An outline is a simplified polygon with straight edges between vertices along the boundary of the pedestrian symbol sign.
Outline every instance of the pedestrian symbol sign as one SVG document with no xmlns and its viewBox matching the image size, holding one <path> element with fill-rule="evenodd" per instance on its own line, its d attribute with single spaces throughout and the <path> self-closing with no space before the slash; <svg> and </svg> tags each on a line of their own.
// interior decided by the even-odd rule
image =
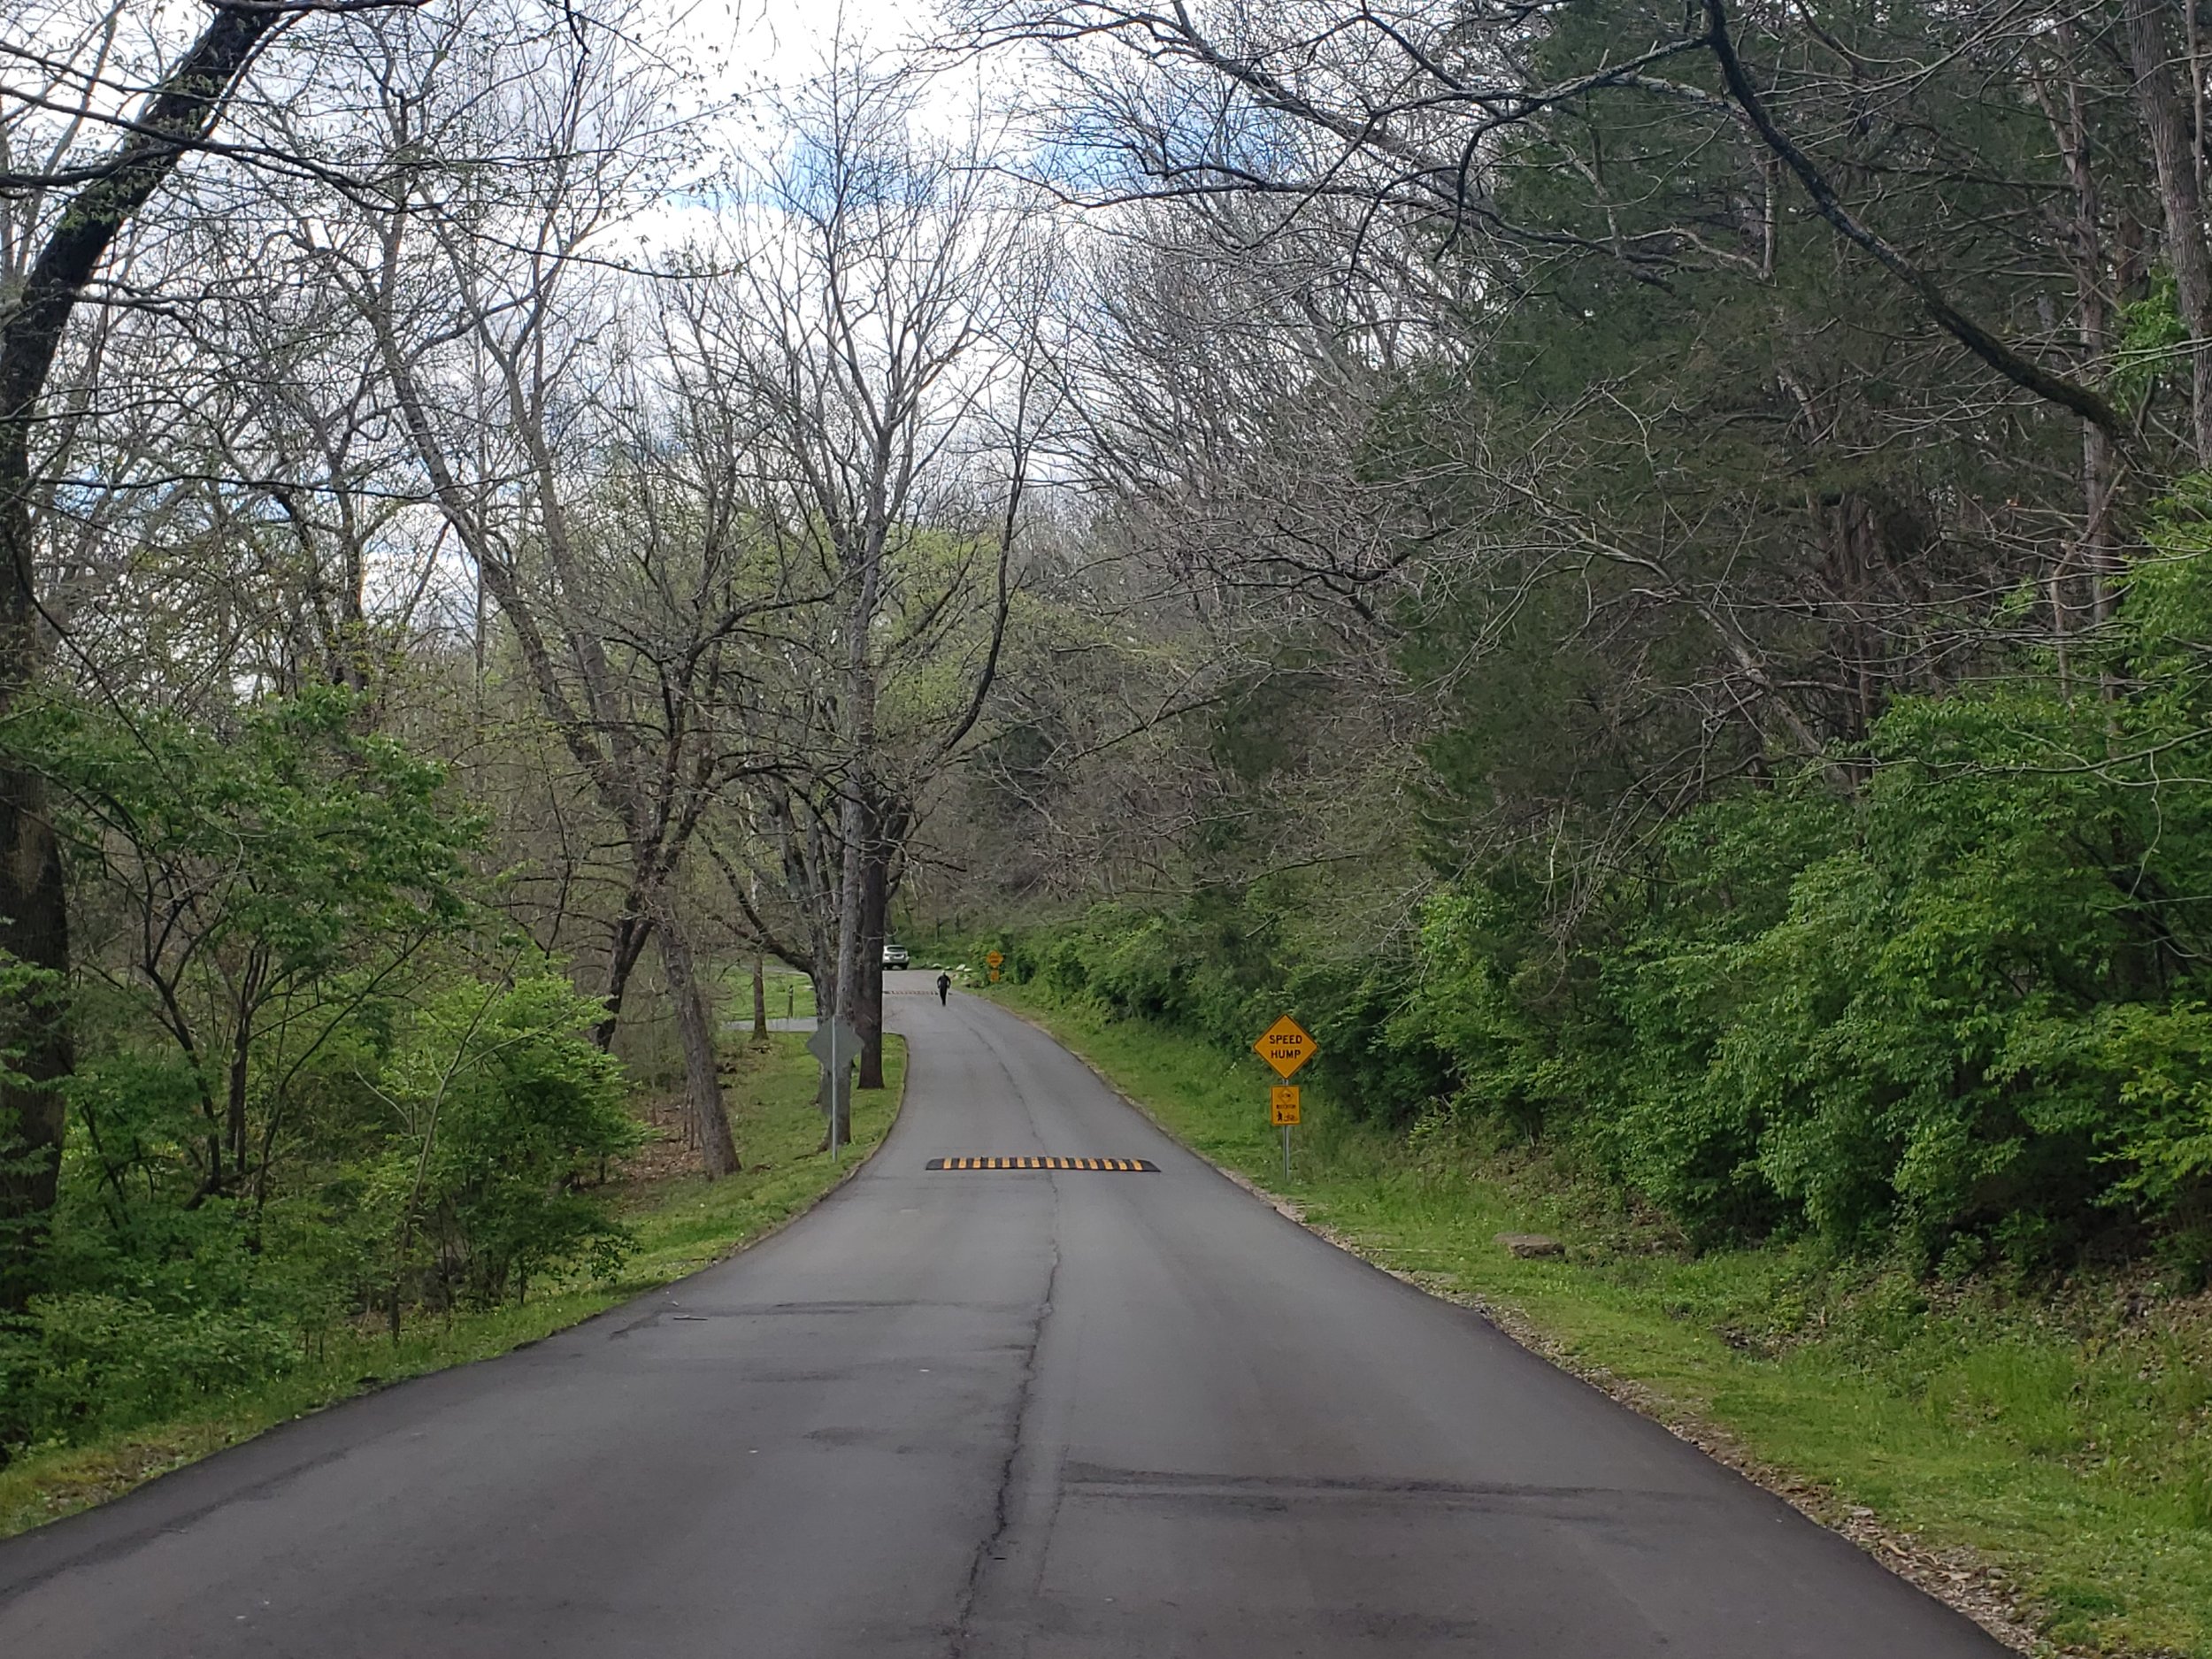
<svg viewBox="0 0 2212 1659">
<path fill-rule="evenodd" d="M 1312 1037 L 1294 1020 L 1286 1015 L 1275 1023 L 1253 1046 L 1279 1076 L 1287 1080 L 1318 1051 Z"/>
<path fill-rule="evenodd" d="M 1276 1126 L 1287 1126 L 1301 1123 L 1300 1090 L 1295 1085 L 1277 1085 L 1271 1087 L 1271 1124 Z"/>
</svg>

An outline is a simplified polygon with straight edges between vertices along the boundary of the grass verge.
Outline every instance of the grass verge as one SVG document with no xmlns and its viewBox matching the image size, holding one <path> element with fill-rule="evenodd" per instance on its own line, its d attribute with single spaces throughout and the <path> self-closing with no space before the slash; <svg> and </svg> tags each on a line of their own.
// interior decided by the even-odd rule
<svg viewBox="0 0 2212 1659">
<path fill-rule="evenodd" d="M 689 1159 L 666 1139 L 649 1147 L 619 1189 L 618 1206 L 636 1236 L 636 1248 L 613 1279 L 570 1283 L 512 1306 L 414 1324 L 396 1340 L 380 1332 L 355 1329 L 332 1333 L 311 1360 L 254 1389 L 211 1401 L 192 1417 L 120 1431 L 84 1445 L 34 1453 L 0 1471 L 0 1538 L 116 1497 L 138 1485 L 305 1413 L 403 1379 L 511 1351 L 700 1269 L 762 1238 L 812 1206 L 880 1143 L 895 1117 L 902 1091 L 906 1050 L 902 1039 L 887 1038 L 884 1090 L 855 1093 L 852 1148 L 835 1171 L 819 1146 L 823 1122 L 814 1104 L 817 1070 L 800 1033 L 775 1033 L 764 1052 L 733 1042 L 726 1062 L 726 1094 L 745 1171 L 713 1184 L 688 1171 Z"/>
<path fill-rule="evenodd" d="M 1181 1034 L 1045 1002 L 1028 987 L 1000 986 L 992 994 L 1056 1033 L 1199 1154 L 1289 1202 L 1306 1222 L 1424 1287 L 1481 1305 L 1517 1336 L 1740 1467 L 2018 1645 L 2050 1651 L 2212 1657 L 2212 1299 L 2161 1297 L 2117 1275 L 2033 1287 L 1984 1276 L 1946 1286 L 1892 1267 L 1824 1259 L 1800 1246 L 1687 1253 L 1653 1219 L 1632 1215 L 1550 1166 L 1433 1131 L 1399 1138 L 1348 1120 L 1310 1086 L 1286 1184 L 1278 1132 L 1268 1127 L 1264 1067 Z M 1543 1233 L 1566 1246 L 1563 1258 L 1520 1259 L 1495 1241 L 1501 1233 Z"/>
<path fill-rule="evenodd" d="M 763 987 L 765 1011 L 769 1019 L 812 1018 L 816 1016 L 813 985 L 806 976 L 776 964 L 765 972 Z M 721 1000 L 726 1038 L 733 1041 L 749 1034 L 753 1009 L 752 994 L 753 979 L 749 964 L 727 966 L 719 978 L 725 994 Z"/>
</svg>

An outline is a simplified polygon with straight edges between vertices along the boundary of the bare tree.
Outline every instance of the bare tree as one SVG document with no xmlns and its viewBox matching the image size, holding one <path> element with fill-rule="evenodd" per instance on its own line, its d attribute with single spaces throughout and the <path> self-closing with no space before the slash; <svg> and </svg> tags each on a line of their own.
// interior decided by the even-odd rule
<svg viewBox="0 0 2212 1659">
<path fill-rule="evenodd" d="M 2195 465 L 2205 327 L 2196 319 L 2204 66 L 2170 8 L 2114 4 L 2057 14 L 1990 5 L 1853 22 L 1860 41 L 1805 9 L 1614 7 L 1594 15 L 1483 5 L 1224 1 L 1167 7 L 995 1 L 967 6 L 968 43 L 1042 56 L 1043 185 L 1087 204 L 1108 235 L 1084 332 L 1076 467 L 1099 506 L 1089 545 L 1134 567 L 1087 577 L 1102 601 L 1179 641 L 1174 685 L 1230 748 L 1250 706 L 1297 711 L 1312 762 L 1267 775 L 1320 832 L 1306 840 L 1261 835 L 1247 768 L 1269 766 L 1257 738 L 1239 759 L 1193 755 L 1131 847 L 1177 847 L 1164 823 L 1204 824 L 1208 872 L 1228 879 L 1380 843 L 1380 830 L 1325 811 L 1333 798 L 1402 794 L 1404 773 L 1348 776 L 1341 757 L 1366 734 L 1386 757 L 1446 725 L 1464 701 L 1506 723 L 1516 675 L 1550 675 L 1578 688 L 1547 755 L 1488 772 L 1445 841 L 1526 849 L 1572 912 L 1689 803 L 1810 759 L 1847 791 L 1864 769 L 1832 757 L 1863 739 L 1891 697 L 1986 673 L 2111 616 L 2132 512 L 2161 478 Z M 1064 769 L 1111 738 L 1018 680 L 995 790 L 1063 833 L 1082 824 Z M 2162 257 L 2174 274 L 2170 332 L 2151 276 Z"/>
<path fill-rule="evenodd" d="M 746 618 L 778 601 L 713 468 L 729 465 L 721 435 L 672 429 L 648 365 L 657 360 L 647 274 L 608 256 L 611 237 L 692 155 L 676 71 L 626 45 L 622 14 L 575 12 L 565 26 L 415 12 L 351 35 L 332 73 L 359 90 L 380 125 L 347 178 L 342 207 L 298 214 L 281 253 L 289 273 L 346 303 L 331 366 L 358 366 L 320 386 L 300 377 L 250 379 L 280 521 L 298 544 L 332 672 L 363 680 L 365 567 L 411 543 L 422 586 L 437 580 L 442 557 L 495 607 L 521 680 L 622 850 L 619 891 L 606 939 L 603 1041 L 611 1041 L 632 972 L 649 944 L 657 944 L 682 1040 L 690 1114 L 710 1175 L 737 1167 L 718 1077 L 711 1003 L 693 927 L 676 890 L 693 833 L 733 768 L 716 712 L 738 667 Z M 480 603 L 468 618 L 479 674 L 496 669 Z M 493 154 L 534 158 L 529 165 L 445 169 L 443 158 Z M 362 474 L 373 475 L 380 505 L 366 512 Z"/>
<path fill-rule="evenodd" d="M 804 957 L 826 1011 L 853 1021 L 864 1037 L 863 1085 L 881 1085 L 881 949 L 902 847 L 916 821 L 918 785 L 972 733 L 995 674 L 1013 590 L 1014 557 L 1032 446 L 1045 412 L 1037 394 L 1045 268 L 1025 212 L 983 162 L 988 133 L 979 125 L 952 148 L 917 135 L 910 79 L 841 57 L 784 111 L 791 142 L 742 193 L 731 277 L 698 292 L 696 357 L 733 405 L 755 411 L 751 484 L 761 521 L 831 595 L 790 651 L 782 753 L 813 758 L 804 775 L 788 772 L 760 797 L 787 895 L 808 912 Z"/>
</svg>

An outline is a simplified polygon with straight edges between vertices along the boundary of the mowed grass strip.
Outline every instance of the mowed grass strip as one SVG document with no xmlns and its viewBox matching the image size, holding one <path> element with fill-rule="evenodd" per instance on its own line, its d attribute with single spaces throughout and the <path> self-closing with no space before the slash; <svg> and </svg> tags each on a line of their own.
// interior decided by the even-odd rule
<svg viewBox="0 0 2212 1659">
<path fill-rule="evenodd" d="M 1288 1187 L 1284 1186 L 1279 1133 L 1269 1125 L 1267 1068 L 1183 1034 L 1047 1002 L 1028 987 L 992 992 L 1063 1039 L 1199 1154 L 1294 1202 L 1305 1217 L 1381 1264 L 1497 1310 L 1571 1366 L 1618 1381 L 1657 1416 L 1717 1433 L 1766 1479 L 1850 1528 L 1856 1511 L 1928 1562 L 2019 1608 L 2053 1650 L 2212 1657 L 2212 1298 L 2170 1299 L 2147 1309 L 2116 1280 L 2039 1289 L 1981 1279 L 1947 1287 L 1888 1266 L 1826 1260 L 1793 1245 L 1692 1254 L 1669 1245 L 1653 1223 L 1621 1215 L 1550 1167 L 1417 1133 L 1409 1141 L 1350 1121 L 1308 1077 Z M 1563 1242 L 1563 1258 L 1518 1259 L 1495 1240 L 1502 1233 L 1540 1233 Z"/>
<path fill-rule="evenodd" d="M 816 1011 L 813 982 L 803 974 L 772 967 L 764 975 L 764 1003 L 768 1019 L 815 1018 Z M 720 977 L 721 995 L 718 1000 L 726 1041 L 733 1041 L 749 1036 L 753 1014 L 753 983 L 751 967 L 746 964 L 726 968 Z"/>
<path fill-rule="evenodd" d="M 211 1400 L 193 1416 L 119 1432 L 88 1445 L 34 1452 L 0 1471 L 0 1538 L 118 1496 L 139 1484 L 311 1411 L 400 1379 L 509 1352 L 722 1259 L 807 1210 L 881 1142 L 896 1115 L 904 1081 L 904 1041 L 886 1038 L 884 1090 L 855 1092 L 852 1147 L 835 1171 L 821 1145 L 824 1122 L 814 1103 L 818 1070 L 801 1033 L 778 1033 L 759 1051 L 737 1033 L 726 1041 L 725 1091 L 745 1171 L 717 1183 L 691 1173 L 631 1184 L 618 1194 L 619 1211 L 636 1233 L 637 1248 L 612 1279 L 576 1281 L 533 1293 L 527 1302 L 482 1312 L 420 1317 L 405 1325 L 398 1342 L 367 1326 L 333 1331 L 299 1367 L 252 1390 Z"/>
</svg>

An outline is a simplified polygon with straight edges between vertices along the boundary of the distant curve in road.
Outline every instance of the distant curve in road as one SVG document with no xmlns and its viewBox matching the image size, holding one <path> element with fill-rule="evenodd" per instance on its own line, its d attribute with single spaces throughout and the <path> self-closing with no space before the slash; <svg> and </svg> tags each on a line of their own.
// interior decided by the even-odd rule
<svg viewBox="0 0 2212 1659">
<path fill-rule="evenodd" d="M 1120 1659 L 1468 1656 L 1500 1659 L 1985 1659 L 2006 1651 L 1976 1627 L 1732 1472 L 1511 1343 L 1474 1314 L 1424 1295 L 1303 1233 L 1154 1130 L 1045 1035 L 973 997 L 941 1008 L 922 973 L 895 977 L 892 1021 L 911 1041 L 906 1110 L 869 1169 L 792 1228 L 729 1262 L 512 1356 L 414 1381 L 286 1426 L 95 1510 L 0 1545 L 0 1654 L 150 1659 L 273 1655 L 350 1659 L 603 1655 Z M 975 1154 L 1145 1158 L 1158 1171 L 926 1171 L 928 1159 Z"/>
</svg>

